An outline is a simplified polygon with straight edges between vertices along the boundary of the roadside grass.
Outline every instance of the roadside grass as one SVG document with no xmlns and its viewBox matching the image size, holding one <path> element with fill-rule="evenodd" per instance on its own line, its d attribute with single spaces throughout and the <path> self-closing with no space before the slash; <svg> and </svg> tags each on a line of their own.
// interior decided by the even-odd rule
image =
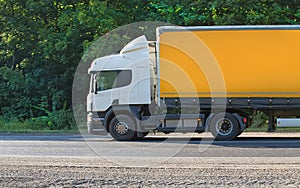
<svg viewBox="0 0 300 188">
<path fill-rule="evenodd" d="M 10 119 L 0 118 L 0 133 L 55 133 L 74 134 L 80 134 L 81 130 L 79 130 L 77 126 L 71 126 L 70 128 L 58 129 L 53 129 L 53 127 L 46 125 L 48 124 L 43 124 L 43 123 L 30 120 L 21 121 L 16 119 Z"/>
</svg>

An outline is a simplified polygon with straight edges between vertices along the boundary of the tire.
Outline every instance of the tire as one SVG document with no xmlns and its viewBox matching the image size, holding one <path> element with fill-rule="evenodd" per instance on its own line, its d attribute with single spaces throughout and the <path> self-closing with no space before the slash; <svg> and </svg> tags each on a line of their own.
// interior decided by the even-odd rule
<svg viewBox="0 0 300 188">
<path fill-rule="evenodd" d="M 111 135 L 115 140 L 122 141 L 128 141 L 133 140 L 137 138 L 136 133 L 136 125 L 134 121 L 131 117 L 127 115 L 119 114 L 120 115 L 116 115 L 110 122 L 109 126 L 109 130 Z"/>
<path fill-rule="evenodd" d="M 237 136 L 237 137 L 241 135 L 243 132 L 244 131 L 240 131 Z"/>
<path fill-rule="evenodd" d="M 136 138 L 139 140 L 141 140 L 149 134 L 149 132 L 140 132 L 138 135 L 140 136 Z"/>
<path fill-rule="evenodd" d="M 210 122 L 209 127 L 212 134 L 215 138 L 217 140 L 223 141 L 227 141 L 235 139 L 239 134 L 241 132 L 240 129 L 238 122 L 235 118 L 235 117 L 231 115 L 232 114 L 225 112 L 227 113 L 219 113 L 214 116 L 213 117 Z"/>
<path fill-rule="evenodd" d="M 143 138 L 147 136 L 149 133 L 150 132 L 143 132 Z"/>
</svg>

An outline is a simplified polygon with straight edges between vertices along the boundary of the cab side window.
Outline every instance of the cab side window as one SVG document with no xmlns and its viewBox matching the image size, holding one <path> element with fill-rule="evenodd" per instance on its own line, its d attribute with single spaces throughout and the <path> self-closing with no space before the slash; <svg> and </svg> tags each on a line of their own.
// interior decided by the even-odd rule
<svg viewBox="0 0 300 188">
<path fill-rule="evenodd" d="M 129 70 L 116 70 L 114 71 L 102 71 L 98 73 L 95 75 L 96 87 L 96 91 L 101 91 L 108 90 L 113 88 L 117 88 L 126 86 L 130 84 L 132 80 L 132 72 Z"/>
</svg>

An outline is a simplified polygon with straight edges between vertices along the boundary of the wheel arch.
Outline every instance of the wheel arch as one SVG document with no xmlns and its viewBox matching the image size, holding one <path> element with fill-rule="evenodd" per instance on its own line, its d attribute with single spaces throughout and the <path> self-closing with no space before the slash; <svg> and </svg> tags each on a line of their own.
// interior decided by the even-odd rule
<svg viewBox="0 0 300 188">
<path fill-rule="evenodd" d="M 136 128 L 137 129 L 139 116 L 140 108 L 140 106 L 130 106 L 126 105 L 124 106 L 113 106 L 108 109 L 105 116 L 104 123 L 106 131 L 109 132 L 109 125 L 111 121 L 115 116 L 119 114 L 123 114 L 128 116 L 132 118 L 134 120 Z"/>
</svg>

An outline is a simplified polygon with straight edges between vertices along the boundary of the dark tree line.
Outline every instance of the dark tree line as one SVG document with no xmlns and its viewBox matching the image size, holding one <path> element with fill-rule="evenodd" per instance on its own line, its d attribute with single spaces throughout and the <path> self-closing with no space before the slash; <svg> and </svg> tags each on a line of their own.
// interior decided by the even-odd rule
<svg viewBox="0 0 300 188">
<path fill-rule="evenodd" d="M 21 120 L 51 116 L 55 119 L 65 113 L 71 113 L 72 93 L 72 84 L 75 71 L 85 51 L 91 43 L 101 36 L 113 29 L 122 25 L 140 21 L 159 21 L 171 23 L 177 25 L 225 25 L 266 24 L 299 24 L 300 18 L 300 0 L 255 0 L 251 1 L 243 0 L 188 0 L 184 1 L 174 0 L 114 0 L 110 1 L 82 0 L 77 1 L 67 0 L 0 0 L 0 93 L 0 116 L 7 118 L 17 118 Z M 63 128 L 69 124 L 68 118 L 72 116 L 62 116 L 68 120 L 56 122 L 56 128 Z M 64 125 L 58 125 L 63 121 Z"/>
</svg>

